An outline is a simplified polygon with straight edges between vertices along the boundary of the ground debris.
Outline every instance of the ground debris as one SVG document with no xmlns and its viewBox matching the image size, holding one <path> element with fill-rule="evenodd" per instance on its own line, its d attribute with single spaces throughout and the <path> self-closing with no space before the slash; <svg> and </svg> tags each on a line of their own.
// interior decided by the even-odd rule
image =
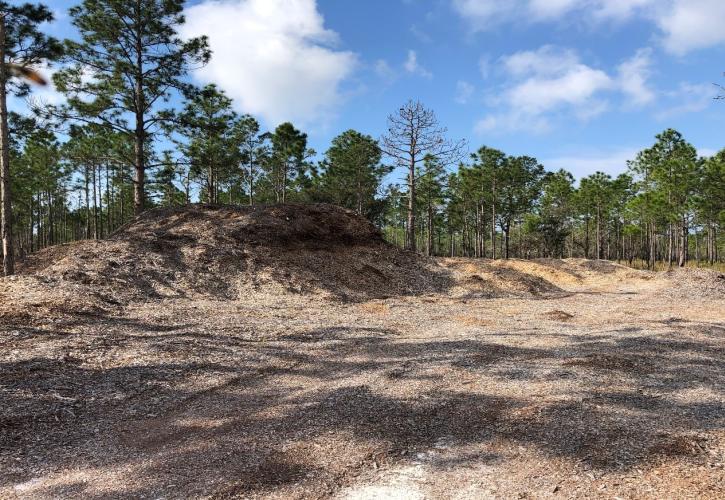
<svg viewBox="0 0 725 500">
<path fill-rule="evenodd" d="M 320 205 L 301 212 L 295 207 L 247 209 L 202 207 L 153 211 L 107 240 L 50 249 L 27 264 L 23 274 L 0 282 L 0 498 L 192 498 L 550 498 L 725 498 L 725 309 L 722 297 L 697 290 L 699 278 L 691 282 L 692 294 L 668 295 L 671 280 L 602 261 L 565 260 L 505 261 L 418 258 L 384 244 L 373 227 L 350 213 Z"/>
</svg>

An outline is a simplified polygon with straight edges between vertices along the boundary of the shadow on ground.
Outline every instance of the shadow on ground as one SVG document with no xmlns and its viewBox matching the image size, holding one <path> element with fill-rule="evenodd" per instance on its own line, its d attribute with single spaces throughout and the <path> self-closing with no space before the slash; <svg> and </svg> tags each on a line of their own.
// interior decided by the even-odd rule
<svg viewBox="0 0 725 500">
<path fill-rule="evenodd" d="M 581 462 L 597 471 L 626 471 L 669 456 L 686 457 L 705 452 L 708 444 L 691 435 L 725 427 L 725 406 L 721 398 L 682 402 L 675 393 L 687 389 L 716 394 L 725 386 L 725 349 L 714 340 L 725 331 L 725 324 L 671 321 L 666 332 L 654 336 L 632 329 L 614 330 L 587 338 L 575 338 L 559 349 L 524 348 L 476 340 L 405 340 L 389 328 L 338 328 L 301 330 L 272 342 L 254 342 L 231 335 L 210 334 L 186 324 L 160 325 L 116 318 L 101 318 L 104 333 L 89 335 L 85 349 L 144 354 L 144 358 L 117 368 L 95 365 L 76 349 L 63 356 L 0 362 L 0 489 L 29 481 L 40 471 L 88 470 L 105 479 L 102 494 L 71 474 L 64 480 L 39 487 L 43 496 L 158 496 L 170 488 L 188 495 L 243 496 L 293 488 L 319 495 L 330 493 L 366 466 L 396 463 L 445 439 L 453 448 L 501 442 L 533 447 L 546 456 Z M 493 395 L 475 389 L 478 377 L 495 377 L 514 385 L 561 379 L 576 389 L 567 400 Z M 67 335 L 61 326 L 51 333 L 20 327 L 1 334 L 0 339 L 57 341 Z M 443 467 L 460 466 L 463 462 L 501 459 L 494 453 L 459 457 Z M 693 329 L 704 334 L 698 341 L 682 334 Z M 610 389 L 613 376 L 627 389 Z"/>
</svg>

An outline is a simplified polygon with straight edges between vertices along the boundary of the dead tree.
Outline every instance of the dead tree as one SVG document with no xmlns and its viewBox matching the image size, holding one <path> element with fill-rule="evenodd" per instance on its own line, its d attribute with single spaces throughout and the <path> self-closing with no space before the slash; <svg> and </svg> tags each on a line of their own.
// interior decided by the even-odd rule
<svg viewBox="0 0 725 500">
<path fill-rule="evenodd" d="M 450 141 L 445 138 L 447 129 L 440 126 L 435 114 L 432 110 L 425 108 L 421 102 L 410 100 L 404 106 L 388 117 L 388 132 L 381 138 L 381 148 L 385 155 L 393 159 L 398 167 L 407 169 L 408 200 L 407 215 L 407 229 L 406 248 L 412 251 L 416 251 L 416 241 L 415 237 L 416 225 L 416 167 L 428 154 L 434 157 L 445 166 L 457 163 L 465 156 L 466 142 L 462 140 L 455 142 Z"/>
</svg>

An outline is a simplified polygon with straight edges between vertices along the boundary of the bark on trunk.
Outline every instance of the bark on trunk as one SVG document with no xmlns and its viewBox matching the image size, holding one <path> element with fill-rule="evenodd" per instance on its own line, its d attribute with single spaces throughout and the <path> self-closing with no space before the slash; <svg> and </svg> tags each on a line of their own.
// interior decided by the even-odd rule
<svg viewBox="0 0 725 500">
<path fill-rule="evenodd" d="M 145 197 L 144 193 L 145 189 L 145 139 L 144 114 L 146 105 L 144 96 L 143 59 L 142 33 L 141 32 L 142 27 L 139 22 L 136 31 L 136 63 L 135 92 L 136 104 L 135 115 L 136 120 L 135 127 L 135 138 L 134 151 L 135 155 L 134 202 L 134 215 L 138 216 L 143 212 L 145 203 Z M 141 2 L 137 0 L 136 5 L 138 19 L 142 10 Z"/>
<path fill-rule="evenodd" d="M 597 205 L 597 211 L 596 234 L 596 241 L 597 259 L 603 259 L 602 249 L 601 222 L 601 208 Z"/>
<path fill-rule="evenodd" d="M 9 145 L 7 99 L 7 91 L 6 87 L 7 75 L 5 61 L 5 16 L 0 14 L 0 236 L 2 240 L 3 266 L 3 275 L 8 276 L 14 274 L 14 255 L 12 225 L 12 211 L 10 182 Z"/>
<path fill-rule="evenodd" d="M 407 249 L 414 252 L 416 251 L 415 228 L 416 221 L 415 208 L 416 189 L 415 188 L 415 160 L 411 157 L 408 176 L 408 209 L 407 218 L 408 222 L 407 227 Z"/>
<path fill-rule="evenodd" d="M 686 217 L 683 217 L 682 223 L 681 244 L 680 243 L 679 267 L 683 267 L 686 265 L 688 258 L 688 251 L 689 239 L 687 219 Z"/>
<path fill-rule="evenodd" d="M 509 258 L 510 236 L 510 222 L 505 223 L 504 236 L 504 259 L 508 260 Z"/>
<path fill-rule="evenodd" d="M 433 252 L 433 208 L 429 203 L 427 217 L 428 232 L 426 244 L 426 252 L 427 256 L 432 256 Z"/>
<path fill-rule="evenodd" d="M 492 209 L 491 232 L 491 243 L 492 253 L 491 258 L 495 260 L 496 258 L 496 214 L 495 191 L 495 182 L 494 180 L 492 191 L 493 196 L 492 197 Z"/>
</svg>

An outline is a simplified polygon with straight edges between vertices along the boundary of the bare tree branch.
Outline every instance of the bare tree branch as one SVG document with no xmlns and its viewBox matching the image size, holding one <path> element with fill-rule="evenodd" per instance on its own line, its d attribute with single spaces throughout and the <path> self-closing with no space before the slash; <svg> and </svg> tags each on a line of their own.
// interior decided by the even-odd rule
<svg viewBox="0 0 725 500">
<path fill-rule="evenodd" d="M 418 101 L 408 100 L 399 110 L 388 117 L 388 133 L 381 138 L 381 148 L 384 154 L 394 160 L 396 167 L 407 168 L 408 184 L 408 220 L 406 248 L 415 252 L 416 247 L 415 234 L 415 209 L 416 167 L 428 155 L 434 156 L 441 165 L 447 166 L 460 162 L 467 154 L 467 145 L 465 140 L 451 141 L 446 138 L 447 129 L 440 125 L 434 112 Z"/>
</svg>

